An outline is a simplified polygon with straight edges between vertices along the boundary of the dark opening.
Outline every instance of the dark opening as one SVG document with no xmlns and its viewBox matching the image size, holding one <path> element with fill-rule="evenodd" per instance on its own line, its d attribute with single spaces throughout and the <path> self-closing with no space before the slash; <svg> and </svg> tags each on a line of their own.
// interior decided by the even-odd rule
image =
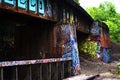
<svg viewBox="0 0 120 80">
<path fill-rule="evenodd" d="M 77 30 L 77 36 L 78 48 L 80 54 L 82 52 L 80 48 L 80 45 L 84 43 L 84 42 L 89 36 L 89 34 L 81 32 Z"/>
<path fill-rule="evenodd" d="M 53 42 L 53 31 L 54 23 L 49 21 L 38 19 L 28 16 L 27 17 L 22 15 L 22 14 L 18 16 L 17 14 L 17 16 L 13 14 L 5 12 L 0 12 L 0 17 L 2 20 L 0 22 L 0 61 L 17 60 L 35 59 L 48 58 L 49 58 L 48 54 L 50 54 L 51 47 Z"/>
</svg>

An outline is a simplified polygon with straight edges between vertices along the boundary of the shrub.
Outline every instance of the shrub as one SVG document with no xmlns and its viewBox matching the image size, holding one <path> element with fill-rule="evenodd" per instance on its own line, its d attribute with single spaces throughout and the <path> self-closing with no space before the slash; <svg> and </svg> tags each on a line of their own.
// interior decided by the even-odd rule
<svg viewBox="0 0 120 80">
<path fill-rule="evenodd" d="M 118 64 L 117 62 L 118 73 L 120 76 L 120 61 Z"/>
<path fill-rule="evenodd" d="M 80 43 L 79 45 L 79 50 L 90 55 L 91 57 L 95 58 L 96 57 L 96 53 L 97 47 L 98 47 L 96 42 L 92 41 L 91 41 L 88 39 L 84 40 L 81 45 Z"/>
</svg>

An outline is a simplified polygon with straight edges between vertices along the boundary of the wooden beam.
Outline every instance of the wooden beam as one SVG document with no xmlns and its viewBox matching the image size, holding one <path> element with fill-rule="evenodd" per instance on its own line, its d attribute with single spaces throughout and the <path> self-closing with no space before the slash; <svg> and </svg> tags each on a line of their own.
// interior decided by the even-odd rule
<svg viewBox="0 0 120 80">
<path fill-rule="evenodd" d="M 40 75 L 39 73 L 40 77 L 39 75 L 40 79 L 41 80 L 42 80 L 42 64 L 40 64 L 39 67 L 39 71 Z"/>
<path fill-rule="evenodd" d="M 51 63 L 48 63 L 48 80 L 51 80 Z"/>
<path fill-rule="evenodd" d="M 61 65 L 61 79 L 64 79 L 64 62 L 62 62 Z"/>
<path fill-rule="evenodd" d="M 3 77 L 3 68 L 0 68 L 0 80 L 4 80 Z"/>
<path fill-rule="evenodd" d="M 18 80 L 18 69 L 16 65 L 15 70 L 15 80 Z"/>
<path fill-rule="evenodd" d="M 55 76 L 55 80 L 58 80 L 58 63 L 55 63 L 55 74 L 56 72 Z"/>
</svg>

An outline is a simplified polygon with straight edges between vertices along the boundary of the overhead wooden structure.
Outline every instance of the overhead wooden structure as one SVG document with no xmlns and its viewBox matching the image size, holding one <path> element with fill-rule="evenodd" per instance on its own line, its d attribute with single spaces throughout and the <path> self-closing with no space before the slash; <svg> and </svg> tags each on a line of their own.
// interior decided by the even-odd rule
<svg viewBox="0 0 120 80">
<path fill-rule="evenodd" d="M 78 52 L 73 55 L 75 56 L 69 57 L 70 58 L 63 56 L 65 55 L 58 52 L 58 51 L 62 50 L 62 47 L 55 47 L 57 46 L 56 41 L 57 35 L 56 37 L 57 31 L 59 28 L 61 32 L 63 27 L 59 27 L 63 25 L 65 26 L 69 26 L 69 30 L 63 30 L 64 34 L 65 33 L 68 31 L 74 30 L 73 31 L 73 33 L 69 33 L 66 38 L 66 34 L 64 35 L 64 39 L 70 38 L 70 41 L 68 41 L 69 45 L 65 46 L 68 48 L 71 45 L 75 44 L 76 45 L 72 46 L 74 50 L 72 51 L 77 51 L 76 47 L 77 41 L 76 33 L 75 35 L 74 33 L 77 29 L 77 33 L 81 34 L 84 39 L 84 34 L 86 35 L 85 36 L 90 34 L 90 28 L 92 24 L 93 20 L 89 14 L 80 6 L 72 0 L 0 0 L 0 17 L 2 20 L 0 24 L 0 36 L 2 36 L 0 39 L 0 60 L 3 61 L 10 61 L 8 62 L 4 62 L 0 63 L 0 68 L 1 72 L 0 75 L 0 79 L 2 80 L 6 77 L 6 73 L 5 69 L 7 70 L 8 68 L 8 72 L 14 71 L 11 75 L 7 76 L 11 79 L 20 80 L 18 79 L 23 80 L 24 78 L 20 78 L 20 76 L 25 77 L 26 80 L 28 79 L 31 80 L 36 80 L 36 77 L 38 80 L 42 80 L 41 77 L 42 75 L 43 80 L 48 80 L 43 74 L 46 73 L 46 74 L 50 73 L 52 75 L 47 75 L 49 78 L 49 80 L 54 80 L 58 80 L 58 75 L 60 76 L 60 80 L 61 80 L 66 77 L 68 77 L 72 75 L 76 75 L 80 73 L 80 68 L 79 57 Z M 24 64 L 28 65 L 26 68 L 27 70 L 25 74 L 27 74 L 27 77 L 23 76 L 21 70 L 22 70 L 20 65 L 26 65 Z M 32 74 L 31 72 L 34 68 L 30 67 L 34 64 L 34 65 L 38 64 L 36 70 L 39 72 Z M 32 77 L 35 74 L 39 75 L 37 74 L 41 72 L 41 75 Z M 46 71 L 47 72 L 42 71 L 42 70 L 41 65 Z M 32 64 L 32 61 L 38 61 L 38 63 L 34 62 Z M 68 37 L 68 36 L 72 36 L 70 35 L 74 35 L 74 37 Z M 64 64 L 64 62 L 68 63 L 69 64 Z M 12 69 L 8 67 L 12 66 Z M 65 68 L 69 69 L 67 70 L 63 69 Z M 23 62 L 27 62 L 28 63 L 21 63 Z M 72 44 L 73 41 L 76 42 Z M 25 60 L 30 60 L 28 62 Z M 43 60 L 38 60 L 38 59 L 42 59 Z M 10 64 L 11 62 L 13 64 L 11 65 Z M 22 62 L 20 61 L 18 60 L 22 60 Z M 72 60 L 72 64 L 71 66 L 71 62 Z M 58 37 L 61 37 L 61 33 L 60 36 Z M 53 70 L 53 72 L 50 71 Z M 73 28 L 70 27 L 75 27 Z M 73 68 L 70 67 L 72 66 Z M 55 69 L 52 68 L 54 67 Z M 60 70 L 61 72 L 58 71 Z M 56 70 L 56 75 L 55 73 Z M 51 77 L 54 76 L 53 78 Z"/>
</svg>

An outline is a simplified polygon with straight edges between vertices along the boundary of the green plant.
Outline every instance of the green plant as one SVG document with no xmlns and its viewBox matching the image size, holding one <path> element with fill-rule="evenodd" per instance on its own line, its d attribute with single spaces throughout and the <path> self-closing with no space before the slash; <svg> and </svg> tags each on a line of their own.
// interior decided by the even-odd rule
<svg viewBox="0 0 120 80">
<path fill-rule="evenodd" d="M 80 45 L 79 43 L 79 50 L 85 53 L 90 55 L 91 57 L 95 58 L 96 57 L 96 53 L 95 53 L 97 49 L 97 43 L 93 41 L 91 41 L 88 39 L 84 40 Z"/>
<path fill-rule="evenodd" d="M 118 64 L 117 62 L 118 74 L 119 76 L 120 74 L 120 61 Z"/>
<path fill-rule="evenodd" d="M 110 36 L 111 40 L 116 42 L 120 43 L 120 33 L 119 35 L 120 31 L 120 26 L 119 28 L 120 20 L 120 13 L 117 13 L 115 9 L 115 5 L 109 2 L 103 2 L 105 3 L 101 3 L 99 7 L 91 7 L 87 8 L 87 12 L 91 15 L 94 20 L 99 20 L 104 22 L 108 25 L 110 32 Z"/>
</svg>

